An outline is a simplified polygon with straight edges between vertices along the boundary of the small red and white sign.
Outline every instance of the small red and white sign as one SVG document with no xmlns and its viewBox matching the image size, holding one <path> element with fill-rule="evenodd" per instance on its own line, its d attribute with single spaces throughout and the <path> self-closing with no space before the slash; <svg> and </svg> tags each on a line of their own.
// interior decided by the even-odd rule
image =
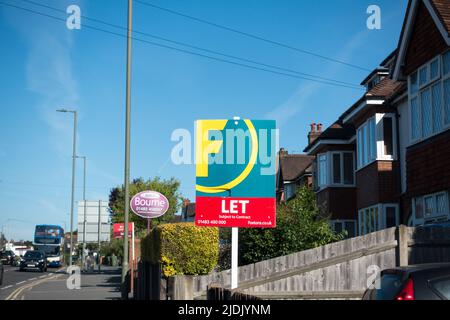
<svg viewBox="0 0 450 320">
<path fill-rule="evenodd" d="M 196 225 L 200 226 L 221 227 L 257 228 L 272 228 L 276 227 L 276 198 L 245 198 L 223 197 L 202 197 L 196 196 Z"/>
<path fill-rule="evenodd" d="M 124 223 L 114 223 L 113 226 L 113 238 L 123 238 L 124 236 Z M 128 226 L 128 238 L 131 238 L 134 230 L 134 223 L 129 223 Z"/>
</svg>

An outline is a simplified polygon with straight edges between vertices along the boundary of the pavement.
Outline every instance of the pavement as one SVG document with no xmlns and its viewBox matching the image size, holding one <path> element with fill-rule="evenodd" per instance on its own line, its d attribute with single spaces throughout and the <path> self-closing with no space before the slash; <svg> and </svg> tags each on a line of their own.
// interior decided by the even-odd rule
<svg viewBox="0 0 450 320">
<path fill-rule="evenodd" d="M 9 267 L 5 274 L 5 283 L 0 289 L 0 300 L 9 300 L 117 300 L 121 298 L 120 288 L 121 276 L 121 269 L 116 267 L 102 266 L 100 273 L 97 271 L 82 273 L 80 275 L 79 289 L 73 288 L 75 283 L 73 276 L 70 278 L 65 269 L 55 269 L 45 273 L 23 272 L 19 272 Z M 27 279 L 17 278 L 18 273 Z"/>
</svg>

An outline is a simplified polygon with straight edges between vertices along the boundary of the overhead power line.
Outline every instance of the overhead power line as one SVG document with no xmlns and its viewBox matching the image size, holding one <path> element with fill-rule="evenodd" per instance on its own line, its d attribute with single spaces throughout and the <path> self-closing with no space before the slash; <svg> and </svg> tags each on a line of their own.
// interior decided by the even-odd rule
<svg viewBox="0 0 450 320">
<path fill-rule="evenodd" d="M 142 39 L 134 37 L 132 37 L 133 40 L 155 46 L 172 50 L 213 60 L 247 68 L 271 73 L 299 79 L 306 80 L 329 85 L 349 88 L 351 89 L 362 90 L 362 87 L 358 87 L 354 84 L 350 85 L 340 83 L 332 82 L 328 80 L 321 80 L 315 79 L 311 77 L 305 76 L 301 76 L 284 72 L 272 70 L 265 68 L 259 67 L 237 62 L 216 57 L 187 50 L 166 45 Z M 22 10 L 56 20 L 64 22 L 67 20 L 41 12 L 27 8 L 3 2 L 0 2 L 0 4 Z M 83 27 L 86 28 L 121 37 L 126 38 L 127 36 L 123 34 L 92 26 L 84 24 L 83 23 Z"/>
<path fill-rule="evenodd" d="M 321 80 L 338 83 L 357 88 L 362 90 L 360 85 L 353 83 L 338 80 L 310 74 L 287 68 L 269 64 L 260 62 L 253 60 L 240 57 L 209 49 L 207 49 L 193 45 L 173 40 L 145 32 L 136 30 L 132 31 L 134 33 L 154 38 L 160 40 L 179 45 L 198 50 L 242 61 L 248 63 L 250 63 L 286 72 L 292 73 L 311 78 L 315 78 Z M 102 20 L 82 15 L 82 18 L 91 21 L 122 30 L 127 31 L 127 28 L 119 25 L 115 24 Z M 34 5 L 39 6 L 58 12 L 65 14 L 65 11 L 51 6 L 39 3 L 29 0 L 21 0 Z"/>
<path fill-rule="evenodd" d="M 232 32 L 238 34 L 261 41 L 274 45 L 309 55 L 325 60 L 343 65 L 364 71 L 372 71 L 370 69 L 346 62 L 341 60 L 326 56 L 316 53 L 274 40 L 270 39 L 243 31 L 207 20 L 190 15 L 177 11 L 156 5 L 152 3 L 140 0 L 133 0 L 137 3 L 160 10 L 176 15 L 195 21 L 201 23 Z"/>
</svg>

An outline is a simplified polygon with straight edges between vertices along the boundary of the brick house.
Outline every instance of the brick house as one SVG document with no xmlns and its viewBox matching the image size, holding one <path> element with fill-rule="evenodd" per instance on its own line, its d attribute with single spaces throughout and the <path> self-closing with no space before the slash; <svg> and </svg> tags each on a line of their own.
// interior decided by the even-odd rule
<svg viewBox="0 0 450 320">
<path fill-rule="evenodd" d="M 450 2 L 446 0 L 426 0 L 420 1 L 414 0 L 409 3 L 398 46 L 398 55 L 393 71 L 392 78 L 397 81 L 406 81 L 408 85 L 408 90 L 405 94 L 402 102 L 397 104 L 397 109 L 400 119 L 401 187 L 401 209 L 403 213 L 403 222 L 412 225 L 419 225 L 436 221 L 449 221 L 450 159 L 450 74 Z"/>
<path fill-rule="evenodd" d="M 321 215 L 328 217 L 333 228 L 338 231 L 344 229 L 350 234 L 364 234 L 400 224 L 419 225 L 432 222 L 449 220 L 450 160 L 450 70 L 450 0 L 411 0 L 408 6 L 398 46 L 385 60 L 362 81 L 366 89 L 365 94 L 341 115 L 339 119 L 307 146 L 305 152 L 314 157 L 314 184 Z"/>
<path fill-rule="evenodd" d="M 321 217 L 330 219 L 331 227 L 336 231 L 347 230 L 349 237 L 356 235 L 356 222 L 354 217 L 356 209 L 356 197 L 354 164 L 355 162 L 355 131 L 352 125 L 344 125 L 341 118 L 321 133 L 315 140 L 309 139 L 309 144 L 304 151 L 309 155 L 316 157 L 313 164 L 314 182 L 313 187 L 316 192 L 318 205 Z M 313 127 L 308 137 L 315 131 Z"/>
<path fill-rule="evenodd" d="M 298 188 L 304 186 L 312 187 L 312 165 L 314 157 L 303 154 L 289 154 L 285 149 L 281 148 L 278 154 L 277 163 L 276 194 L 277 202 L 286 201 L 294 197 Z"/>
</svg>

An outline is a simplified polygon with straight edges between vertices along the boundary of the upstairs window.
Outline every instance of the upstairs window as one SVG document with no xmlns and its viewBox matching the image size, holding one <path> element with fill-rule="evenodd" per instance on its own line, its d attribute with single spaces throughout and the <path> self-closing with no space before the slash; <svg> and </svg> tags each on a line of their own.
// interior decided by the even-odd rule
<svg viewBox="0 0 450 320">
<path fill-rule="evenodd" d="M 369 119 L 358 128 L 357 133 L 357 145 L 358 165 L 358 169 L 362 168 L 376 160 L 396 160 L 396 133 L 395 114 L 376 114 L 375 116 Z"/>
<path fill-rule="evenodd" d="M 320 187 L 331 186 L 354 186 L 354 152 L 348 151 L 339 152 L 330 152 L 323 154 L 318 155 L 317 160 L 318 164 L 317 166 L 318 172 L 317 174 L 319 182 L 318 185 Z"/>
<path fill-rule="evenodd" d="M 318 156 L 318 176 L 319 184 L 318 182 L 319 187 L 322 187 L 327 185 L 327 155 L 325 154 L 323 154 Z"/>
<path fill-rule="evenodd" d="M 420 68 L 415 72 L 409 76 L 409 102 L 410 108 L 411 142 L 418 142 L 444 130 L 450 125 L 450 51 L 441 56 L 435 58 Z"/>
</svg>

